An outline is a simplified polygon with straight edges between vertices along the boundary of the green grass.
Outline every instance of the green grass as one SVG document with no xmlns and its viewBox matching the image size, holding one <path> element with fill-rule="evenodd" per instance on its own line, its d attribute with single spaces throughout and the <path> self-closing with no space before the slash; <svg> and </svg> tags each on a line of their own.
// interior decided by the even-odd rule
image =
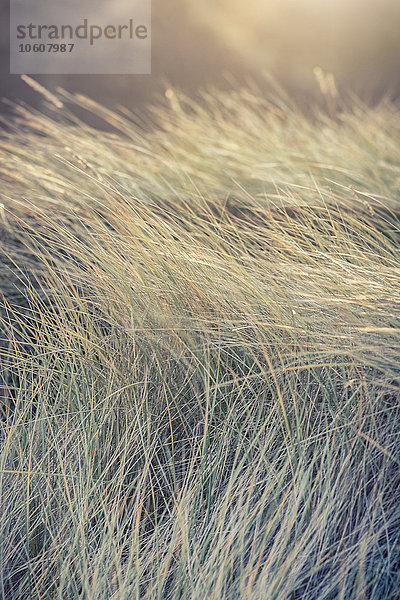
<svg viewBox="0 0 400 600">
<path fill-rule="evenodd" d="M 387 101 L 369 109 L 356 99 L 343 101 L 328 113 L 313 111 L 306 117 L 285 97 L 264 100 L 246 89 L 230 95 L 207 94 L 199 106 L 169 90 L 169 108 L 157 108 L 144 126 L 126 111 L 111 112 L 89 100 L 60 91 L 57 99 L 47 96 L 47 116 L 21 106 L 0 139 L 1 169 L 1 385 L 2 405 L 0 471 L 0 597 L 5 599 L 176 600 L 327 600 L 396 599 L 400 588 L 399 424 L 400 338 L 400 122 L 398 110 Z M 71 103 L 91 111 L 114 127 L 114 134 L 91 129 L 69 111 Z"/>
</svg>

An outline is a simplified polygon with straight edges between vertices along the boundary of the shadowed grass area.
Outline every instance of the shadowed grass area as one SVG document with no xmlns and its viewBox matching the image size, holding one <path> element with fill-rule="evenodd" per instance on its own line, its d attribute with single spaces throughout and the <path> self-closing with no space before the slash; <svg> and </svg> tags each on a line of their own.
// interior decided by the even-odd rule
<svg viewBox="0 0 400 600">
<path fill-rule="evenodd" d="M 396 599 L 400 585 L 399 488 L 400 269 L 399 264 L 400 118 L 395 107 L 386 102 L 369 109 L 354 99 L 307 118 L 285 97 L 264 100 L 246 89 L 230 95 L 207 94 L 201 106 L 168 90 L 170 109 L 155 109 L 148 132 L 125 110 L 113 113 L 85 98 L 64 93 L 46 97 L 55 119 L 21 106 L 1 138 L 1 359 L 2 418 L 1 425 L 0 598 L 162 599 L 323 600 Z M 70 103 L 77 103 L 116 128 L 113 134 L 93 130 L 67 111 Z"/>
</svg>

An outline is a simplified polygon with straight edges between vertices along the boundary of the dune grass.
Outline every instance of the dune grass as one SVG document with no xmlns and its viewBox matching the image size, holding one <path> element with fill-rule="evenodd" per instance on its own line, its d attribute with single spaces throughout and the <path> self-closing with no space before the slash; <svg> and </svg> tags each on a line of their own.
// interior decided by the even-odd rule
<svg viewBox="0 0 400 600">
<path fill-rule="evenodd" d="M 0 597 L 5 599 L 176 600 L 327 600 L 396 599 L 400 588 L 399 424 L 400 338 L 400 122 L 398 110 L 387 101 L 369 109 L 356 99 L 342 101 L 330 114 L 316 110 L 307 117 L 283 96 L 265 100 L 247 89 L 228 95 L 207 93 L 199 106 L 168 89 L 169 107 L 153 109 L 151 128 L 123 109 L 113 113 L 89 100 L 60 90 L 57 98 L 47 95 L 47 116 L 21 105 L 1 136 L 1 330 Z M 91 128 L 69 111 L 72 103 L 92 112 L 115 129 L 111 134 Z"/>
</svg>

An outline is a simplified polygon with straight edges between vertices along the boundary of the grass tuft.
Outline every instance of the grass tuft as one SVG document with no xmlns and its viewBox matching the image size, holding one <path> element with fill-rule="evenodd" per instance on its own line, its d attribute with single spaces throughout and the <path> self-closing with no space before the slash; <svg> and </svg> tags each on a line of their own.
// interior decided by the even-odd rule
<svg viewBox="0 0 400 600">
<path fill-rule="evenodd" d="M 151 600 L 203 599 L 282 600 L 395 600 L 400 588 L 399 492 L 400 270 L 400 113 L 387 101 L 370 109 L 357 100 L 344 101 L 332 116 L 316 111 L 307 117 L 280 98 L 262 99 L 245 89 L 228 94 L 207 93 L 199 105 L 168 90 L 169 108 L 154 108 L 151 129 L 124 110 L 114 113 L 84 97 L 60 91 L 49 99 L 47 116 L 21 105 L 0 140 L 1 325 L 0 598 Z M 115 130 L 110 134 L 89 127 L 68 108 L 71 103 L 94 113 Z"/>
</svg>

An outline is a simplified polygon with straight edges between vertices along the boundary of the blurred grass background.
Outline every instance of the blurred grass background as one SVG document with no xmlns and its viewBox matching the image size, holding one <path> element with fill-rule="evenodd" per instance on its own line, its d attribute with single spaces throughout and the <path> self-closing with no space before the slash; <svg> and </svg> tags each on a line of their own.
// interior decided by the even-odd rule
<svg viewBox="0 0 400 600">
<path fill-rule="evenodd" d="M 38 80 L 50 89 L 60 85 L 70 91 L 78 91 L 100 99 L 109 107 L 119 103 L 131 108 L 140 107 L 152 100 L 164 89 L 164 81 L 193 95 L 200 88 L 210 84 L 220 88 L 228 89 L 249 78 L 258 81 L 263 89 L 268 90 L 268 85 L 260 75 L 265 69 L 277 79 L 304 105 L 318 92 L 312 69 L 319 67 L 326 72 L 333 72 L 340 87 L 352 89 L 369 102 L 373 102 L 387 92 L 397 99 L 400 91 L 400 2 L 392 0 L 253 0 L 243 3 L 238 0 L 224 0 L 197 2 L 193 0 L 152 0 L 152 49 L 153 53 L 152 76 L 40 76 Z M 15 76 L 9 75 L 8 41 L 8 3 L 1 1 L 1 60 L 0 95 L 9 98 L 22 98 L 39 104 L 40 99 Z M 115 5 L 116 16 L 122 3 L 128 0 L 119 0 Z M 235 77 L 235 83 L 227 76 L 227 72 Z"/>
</svg>

